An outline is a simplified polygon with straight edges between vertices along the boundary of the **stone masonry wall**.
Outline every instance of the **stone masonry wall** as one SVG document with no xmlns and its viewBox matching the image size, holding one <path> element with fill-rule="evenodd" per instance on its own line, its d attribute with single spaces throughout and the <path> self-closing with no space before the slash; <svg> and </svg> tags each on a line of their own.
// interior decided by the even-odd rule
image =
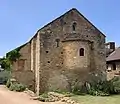
<svg viewBox="0 0 120 104">
<path fill-rule="evenodd" d="M 20 71 L 25 70 L 31 70 L 31 65 L 30 67 L 31 61 L 30 52 L 31 54 L 30 50 L 31 51 L 30 47 L 30 43 L 27 43 L 26 45 L 21 48 L 19 52 L 21 55 L 21 56 L 18 61 L 14 62 L 13 65 L 13 70 L 22 70 Z"/>
<path fill-rule="evenodd" d="M 12 73 L 12 77 L 14 78 L 21 83 L 22 83 L 28 87 L 30 89 L 34 91 L 34 74 L 31 70 L 31 56 L 30 58 L 31 54 L 31 48 L 30 43 L 27 43 L 26 45 L 21 48 L 19 52 L 21 55 L 21 57 L 17 61 L 13 63 L 13 65 L 12 70 L 13 68 Z"/>
<path fill-rule="evenodd" d="M 40 37 L 40 47 L 41 45 L 40 52 L 40 92 L 43 91 L 41 92 L 48 90 L 70 90 L 70 86 L 74 85 L 75 81 L 79 82 L 79 84 L 86 81 L 91 81 L 95 78 L 97 81 L 96 77 L 102 80 L 106 80 L 106 75 L 105 71 L 106 67 L 105 54 L 105 44 L 104 46 L 105 40 L 105 36 L 101 33 L 75 10 L 72 10 L 58 19 L 48 25 L 39 31 Z M 80 47 L 86 48 L 85 49 L 85 54 L 84 59 L 82 58 L 78 55 Z M 76 23 L 75 31 L 73 31 L 73 23 Z M 71 71 L 71 66 L 74 66 Z M 67 57 L 68 54 L 71 57 Z M 90 44 L 87 43 L 90 42 Z M 87 42 L 82 42 L 85 41 Z M 87 65 L 88 67 L 85 66 Z"/>
<path fill-rule="evenodd" d="M 27 70 L 31 72 L 32 74 L 30 78 L 31 81 L 26 81 L 28 80 L 23 77 L 24 81 L 31 82 L 35 79 L 34 87 L 37 94 L 47 91 L 64 90 L 70 91 L 72 86 L 76 84 L 80 85 L 85 82 L 88 81 L 98 80 L 97 78 L 104 80 L 106 79 L 106 75 L 105 71 L 106 67 L 105 52 L 105 36 L 91 24 L 75 9 L 71 10 L 52 22 L 47 25 L 43 28 L 38 31 L 35 37 L 33 37 L 31 41 L 20 50 L 22 57 L 20 58 L 25 59 L 24 71 L 28 71 Z M 79 56 L 79 52 L 80 48 L 84 48 L 85 51 L 84 56 Z M 24 63 L 23 61 L 20 61 L 19 64 Z M 32 79 L 31 77 L 33 75 Z"/>
<path fill-rule="evenodd" d="M 116 76 L 120 76 L 120 62 L 119 61 L 117 62 L 109 63 L 108 66 L 107 76 L 107 80 L 110 80 Z M 111 64 L 115 63 L 116 65 L 116 70 L 113 70 L 113 65 Z"/>
</svg>

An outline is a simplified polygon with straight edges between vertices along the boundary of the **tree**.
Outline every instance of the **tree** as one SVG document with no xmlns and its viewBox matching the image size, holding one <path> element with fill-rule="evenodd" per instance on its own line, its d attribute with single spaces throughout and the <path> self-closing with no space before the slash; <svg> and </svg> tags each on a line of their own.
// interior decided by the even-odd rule
<svg viewBox="0 0 120 104">
<path fill-rule="evenodd" d="M 10 70 L 11 68 L 11 64 L 9 60 L 6 58 L 4 57 L 0 59 L 0 63 L 1 67 L 2 68 L 6 70 Z"/>
<path fill-rule="evenodd" d="M 1 68 L 5 69 L 6 70 L 11 70 L 11 67 L 14 61 L 15 63 L 20 57 L 21 56 L 18 49 L 12 51 L 8 53 L 7 53 L 6 57 L 1 58 L 0 61 Z"/>
<path fill-rule="evenodd" d="M 11 63 L 17 61 L 17 59 L 19 59 L 21 55 L 20 54 L 18 50 L 16 50 L 18 49 L 14 50 L 8 53 L 6 57 L 10 60 Z"/>
</svg>

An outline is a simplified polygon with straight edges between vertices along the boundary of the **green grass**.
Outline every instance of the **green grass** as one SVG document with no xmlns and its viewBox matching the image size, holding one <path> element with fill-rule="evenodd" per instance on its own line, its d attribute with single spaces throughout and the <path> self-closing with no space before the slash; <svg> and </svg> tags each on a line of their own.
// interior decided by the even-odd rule
<svg viewBox="0 0 120 104">
<path fill-rule="evenodd" d="M 120 104 L 120 95 L 108 96 L 103 96 L 105 97 L 99 96 L 93 96 L 87 95 L 83 96 L 75 95 L 76 96 L 72 96 L 71 98 L 81 104 Z"/>
</svg>

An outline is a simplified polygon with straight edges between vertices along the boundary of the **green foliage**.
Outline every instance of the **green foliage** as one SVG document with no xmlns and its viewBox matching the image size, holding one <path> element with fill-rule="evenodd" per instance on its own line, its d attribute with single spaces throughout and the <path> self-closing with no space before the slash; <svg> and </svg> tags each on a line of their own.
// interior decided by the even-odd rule
<svg viewBox="0 0 120 104">
<path fill-rule="evenodd" d="M 91 82 L 91 87 L 88 91 L 88 94 L 92 95 L 96 95 L 100 96 L 98 95 L 102 96 L 105 95 L 103 96 L 107 95 L 116 94 L 120 94 L 120 77 L 114 77 L 112 80 L 108 81 L 102 81 L 98 83 L 97 83 L 92 84 Z"/>
<path fill-rule="evenodd" d="M 112 83 L 110 82 L 112 81 L 97 81 L 99 82 L 96 81 L 91 83 L 86 83 L 80 86 L 74 86 L 72 92 L 77 95 L 82 95 L 89 94 L 95 96 L 107 96 L 111 94 L 111 92 L 115 91 L 114 90 L 114 87 Z"/>
<path fill-rule="evenodd" d="M 13 82 L 9 79 L 6 84 L 6 85 L 11 91 L 15 91 L 20 92 L 24 91 L 26 88 L 23 84 L 17 82 Z"/>
<path fill-rule="evenodd" d="M 90 93 L 92 90 L 94 96 L 94 92 L 98 95 L 109 95 L 112 88 L 112 84 L 108 81 L 102 81 L 97 83 L 91 84 L 91 86 L 90 91 L 87 92 L 90 94 L 92 93 Z"/>
<path fill-rule="evenodd" d="M 19 59 L 21 55 L 20 54 L 18 50 L 16 50 L 18 49 L 14 50 L 8 53 L 6 57 L 11 61 L 9 62 L 14 62 L 18 60 L 16 59 Z"/>
<path fill-rule="evenodd" d="M 12 81 L 11 83 L 10 79 L 8 79 L 6 85 L 8 88 L 12 85 Z"/>
<path fill-rule="evenodd" d="M 85 95 L 86 94 L 88 89 L 89 89 L 89 85 L 88 87 L 86 83 L 81 83 L 81 85 L 75 84 L 72 88 L 72 93 L 76 94 L 77 95 Z"/>
<path fill-rule="evenodd" d="M 11 84 L 9 88 L 11 91 L 15 91 L 20 92 L 24 91 L 26 88 L 23 84 L 18 83 L 15 83 Z"/>
<path fill-rule="evenodd" d="M 10 72 L 12 64 L 12 63 L 16 61 L 18 60 L 16 59 L 19 59 L 21 55 L 20 54 L 17 48 L 16 50 L 14 50 L 10 52 L 6 55 L 6 57 L 1 58 L 0 61 L 1 68 L 6 69 L 4 70 L 9 70 Z"/>
<path fill-rule="evenodd" d="M 43 102 L 47 102 L 49 99 L 48 93 L 44 93 L 40 95 L 38 99 L 38 100 Z"/>
<path fill-rule="evenodd" d="M 48 96 L 49 98 L 48 93 L 44 93 L 40 95 L 40 96 L 44 98 L 48 98 Z"/>
<path fill-rule="evenodd" d="M 119 77 L 115 77 L 111 80 L 109 81 L 111 82 L 113 86 L 113 90 L 110 92 L 113 94 L 120 94 L 120 75 Z"/>
<path fill-rule="evenodd" d="M 9 59 L 4 57 L 0 59 L 0 63 L 1 67 L 2 68 L 6 70 L 10 70 L 11 68 L 11 63 Z"/>
<path fill-rule="evenodd" d="M 88 94 L 95 96 L 109 96 L 109 93 L 107 93 L 101 90 L 96 90 L 93 88 L 92 88 L 88 90 Z"/>
</svg>

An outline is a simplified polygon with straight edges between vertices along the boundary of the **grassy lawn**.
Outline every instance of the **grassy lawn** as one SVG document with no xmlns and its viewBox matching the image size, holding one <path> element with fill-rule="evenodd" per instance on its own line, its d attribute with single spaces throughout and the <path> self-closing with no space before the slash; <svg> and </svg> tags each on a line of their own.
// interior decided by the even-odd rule
<svg viewBox="0 0 120 104">
<path fill-rule="evenodd" d="M 92 96 L 88 95 L 82 96 L 75 95 L 75 96 L 70 97 L 79 103 L 82 104 L 120 104 L 120 95 L 108 96 L 104 97 L 98 96 Z"/>
</svg>

